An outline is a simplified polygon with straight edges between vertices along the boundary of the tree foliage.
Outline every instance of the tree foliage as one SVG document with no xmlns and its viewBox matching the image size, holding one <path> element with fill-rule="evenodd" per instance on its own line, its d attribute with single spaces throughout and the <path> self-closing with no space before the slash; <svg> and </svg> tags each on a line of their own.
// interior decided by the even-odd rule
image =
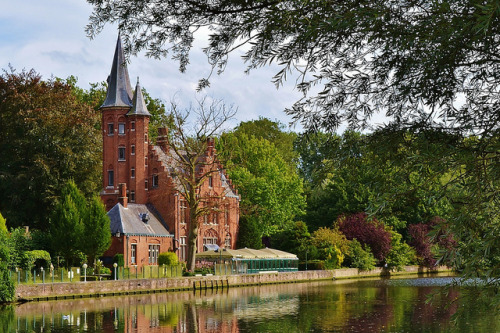
<svg viewBox="0 0 500 333">
<path fill-rule="evenodd" d="M 345 256 L 349 249 L 349 242 L 343 234 L 337 229 L 325 228 L 321 228 L 312 233 L 312 243 L 318 250 L 321 259 L 325 261 L 325 267 L 329 269 L 340 268 Z"/>
<path fill-rule="evenodd" d="M 302 182 L 293 168 L 289 166 L 281 156 L 277 148 L 271 143 L 265 139 L 261 139 L 241 133 L 225 133 L 221 138 L 219 145 L 220 155 L 225 162 L 229 176 L 237 187 L 242 197 L 240 204 L 241 214 L 257 220 L 263 235 L 271 235 L 277 231 L 291 225 L 296 217 L 302 214 L 305 207 Z"/>
<path fill-rule="evenodd" d="M 399 123 L 435 122 L 447 127 L 465 131 L 474 130 L 489 132 L 497 127 L 499 117 L 495 107 L 497 102 L 496 90 L 498 58 L 495 53 L 499 42 L 496 38 L 498 15 L 496 3 L 471 0 L 423 2 L 407 1 L 345 1 L 337 3 L 318 1 L 196 1 L 131 2 L 115 7 L 112 0 L 88 0 L 95 7 L 86 31 L 93 37 L 108 23 L 118 23 L 127 42 L 127 50 L 135 53 L 145 48 L 150 56 L 161 57 L 172 52 L 172 58 L 179 61 L 181 72 L 186 69 L 196 31 L 206 27 L 209 31 L 208 46 L 204 49 L 213 71 L 224 72 L 229 54 L 245 46 L 244 57 L 249 70 L 274 63 L 280 67 L 273 80 L 278 86 L 293 73 L 297 76 L 296 86 L 304 93 L 304 97 L 287 112 L 303 122 L 306 128 L 335 127 L 345 120 L 352 126 L 363 126 L 375 112 L 381 111 L 393 117 Z M 205 78 L 200 81 L 201 86 L 209 85 L 209 81 Z M 454 103 L 460 96 L 463 100 L 462 106 Z M 306 97 L 313 86 L 316 93 Z"/>
<path fill-rule="evenodd" d="M 340 230 L 348 240 L 357 239 L 361 244 L 369 246 L 376 259 L 382 261 L 390 251 L 391 247 L 391 234 L 386 230 L 384 225 L 375 219 L 370 219 L 366 213 L 359 213 L 350 215 L 342 216 L 335 222 Z"/>
<path fill-rule="evenodd" d="M 245 215 L 240 216 L 237 242 L 236 244 L 237 248 L 244 248 L 259 249 L 263 248 L 262 239 L 262 232 L 258 223 L 256 219 L 251 216 Z"/>
<path fill-rule="evenodd" d="M 10 261 L 10 255 L 11 251 L 9 246 L 9 242 L 8 235 L 7 231 L 0 227 L 0 304 L 5 302 L 9 302 L 14 300 L 15 294 L 15 286 L 12 280 L 9 275 L 9 269 L 8 265 Z"/>
<path fill-rule="evenodd" d="M 376 260 L 373 254 L 370 249 L 367 245 L 363 246 L 357 239 L 354 239 L 349 242 L 349 248 L 346 254 L 344 264 L 349 267 L 356 268 L 366 271 L 374 269 L 376 264 Z"/>
<path fill-rule="evenodd" d="M 52 79 L 45 81 L 33 70 L 17 73 L 13 70 L 4 72 L 0 77 L 0 161 L 0 209 L 8 221 L 9 228 L 26 225 L 46 230 L 48 226 L 48 219 L 60 187 L 69 179 L 74 179 L 85 194 L 95 193 L 99 189 L 101 172 L 100 164 L 101 154 L 100 134 L 97 125 L 99 121 L 99 114 L 88 105 L 80 101 L 74 94 L 71 86 L 58 80 Z"/>
<path fill-rule="evenodd" d="M 108 249 L 111 244 L 110 220 L 106 213 L 106 211 L 103 203 L 99 196 L 94 196 L 88 201 L 86 210 L 83 221 L 83 232 L 80 237 L 81 251 L 87 256 L 89 263 L 94 263 L 95 259 L 99 257 Z"/>
<path fill-rule="evenodd" d="M 60 198 L 57 202 L 54 210 L 50 219 L 49 231 L 51 239 L 51 247 L 55 255 L 61 256 L 65 259 L 66 265 L 71 265 L 76 256 L 76 252 L 81 249 L 83 238 L 83 234 L 85 217 L 87 213 L 86 200 L 82 193 L 79 190 L 74 182 L 70 179 L 61 190 Z"/>
</svg>

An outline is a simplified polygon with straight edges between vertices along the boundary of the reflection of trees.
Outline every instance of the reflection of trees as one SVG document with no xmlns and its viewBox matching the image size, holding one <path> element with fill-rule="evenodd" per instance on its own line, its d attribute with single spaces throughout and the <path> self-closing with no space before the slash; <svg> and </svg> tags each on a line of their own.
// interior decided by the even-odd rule
<svg viewBox="0 0 500 333">
<path fill-rule="evenodd" d="M 0 332 L 24 331 L 49 332 L 69 331 L 138 332 L 158 332 L 177 333 L 200 332 L 204 333 L 252 331 L 271 332 L 309 332 L 332 331 L 372 332 L 383 331 L 423 331 L 427 332 L 440 331 L 444 328 L 452 332 L 489 332 L 498 331 L 499 319 L 492 310 L 482 314 L 484 306 L 477 301 L 465 306 L 466 311 L 453 318 L 459 305 L 451 302 L 459 297 L 457 289 L 451 289 L 448 294 L 436 294 L 430 304 L 425 304 L 430 295 L 440 289 L 435 287 L 396 286 L 377 281 L 360 281 L 318 282 L 303 284 L 287 284 L 228 289 L 213 291 L 207 290 L 192 292 L 82 299 L 50 302 L 36 302 L 0 309 Z M 483 321 L 481 316 L 489 316 L 491 320 Z M 455 318 L 457 324 L 454 328 L 451 323 Z"/>
</svg>

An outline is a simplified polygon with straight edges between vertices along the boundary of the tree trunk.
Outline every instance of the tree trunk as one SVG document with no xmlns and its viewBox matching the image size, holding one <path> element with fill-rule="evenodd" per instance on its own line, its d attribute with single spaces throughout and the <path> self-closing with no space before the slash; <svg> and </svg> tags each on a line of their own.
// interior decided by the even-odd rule
<svg viewBox="0 0 500 333">
<path fill-rule="evenodd" d="M 199 228 L 196 220 L 191 219 L 190 224 L 190 230 L 188 240 L 188 248 L 187 267 L 189 271 L 194 272 L 195 267 L 195 263 L 197 248 L 197 240 Z"/>
</svg>

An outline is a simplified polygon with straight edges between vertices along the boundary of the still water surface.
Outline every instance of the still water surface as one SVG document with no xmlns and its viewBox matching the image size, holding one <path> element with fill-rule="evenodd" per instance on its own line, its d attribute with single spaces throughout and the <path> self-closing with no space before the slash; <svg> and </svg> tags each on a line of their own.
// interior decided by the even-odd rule
<svg viewBox="0 0 500 333">
<path fill-rule="evenodd" d="M 35 302 L 0 308 L 0 332 L 245 332 L 462 332 L 500 332 L 500 316 L 472 302 L 462 302 L 459 297 L 462 290 L 457 288 L 449 290 L 447 294 L 439 293 L 452 278 L 448 277 L 432 278 L 376 280 L 358 280 L 318 282 L 226 289 L 222 291 L 183 292 L 59 301 Z M 430 295 L 434 295 L 432 303 L 426 303 Z"/>
</svg>

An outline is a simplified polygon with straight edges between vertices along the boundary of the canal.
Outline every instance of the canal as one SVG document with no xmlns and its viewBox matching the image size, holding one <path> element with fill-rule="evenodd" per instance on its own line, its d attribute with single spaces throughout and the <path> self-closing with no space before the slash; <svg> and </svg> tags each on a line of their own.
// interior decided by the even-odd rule
<svg viewBox="0 0 500 333">
<path fill-rule="evenodd" d="M 431 277 L 427 278 L 340 280 L 291 284 L 283 284 L 227 289 L 216 291 L 179 292 L 55 301 L 33 302 L 0 308 L 0 332 L 285 332 L 289 333 L 296 332 L 500 332 L 500 319 L 499 315 L 470 300 L 464 302 L 461 298 L 465 290 L 458 288 L 445 288 L 454 279 L 450 277 Z"/>
</svg>

